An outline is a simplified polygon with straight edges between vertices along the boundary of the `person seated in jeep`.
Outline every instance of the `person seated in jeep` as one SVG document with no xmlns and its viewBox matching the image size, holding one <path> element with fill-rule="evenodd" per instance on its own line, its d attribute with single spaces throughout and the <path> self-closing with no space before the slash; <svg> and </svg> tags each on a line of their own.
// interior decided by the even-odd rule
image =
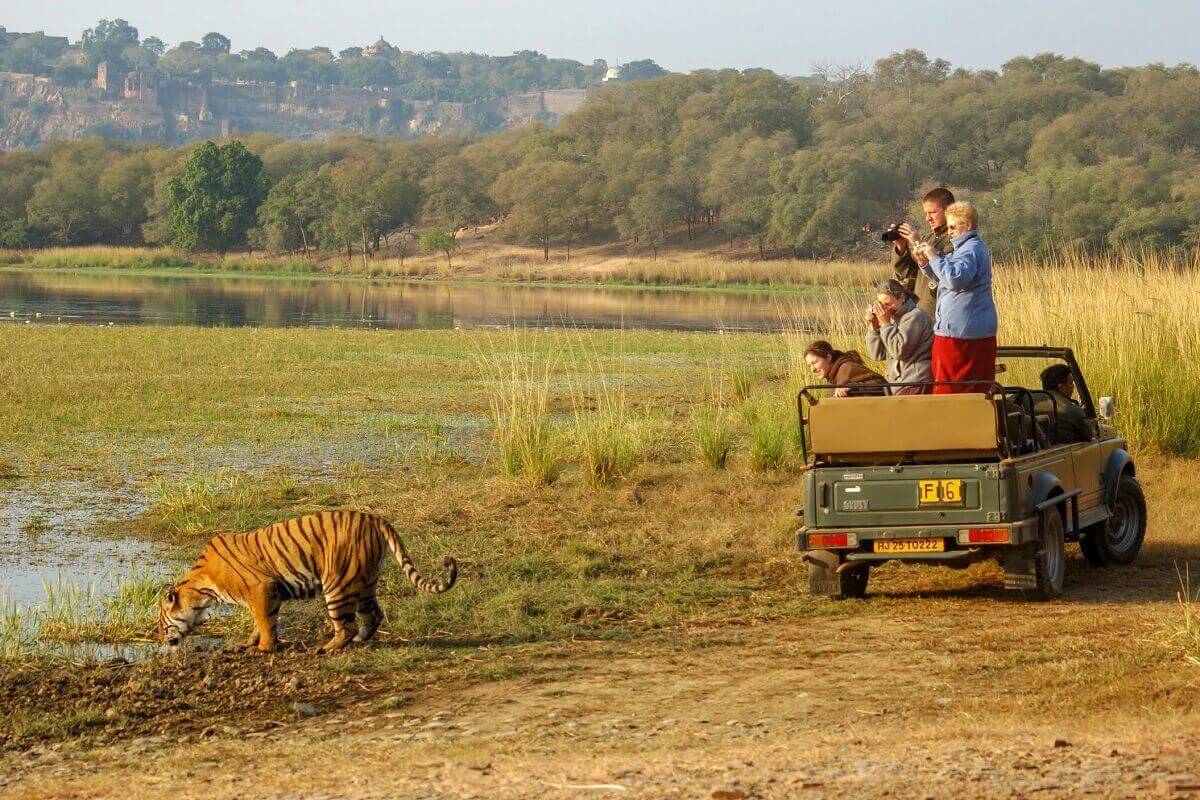
<svg viewBox="0 0 1200 800">
<path fill-rule="evenodd" d="M 828 384 L 836 386 L 834 397 L 871 396 L 887 395 L 886 379 L 865 365 L 861 355 L 855 351 L 844 352 L 836 349 L 827 341 L 819 340 L 812 343 L 805 353 L 804 358 L 814 376 Z"/>
<path fill-rule="evenodd" d="M 1075 389 L 1073 376 L 1069 367 L 1064 364 L 1054 364 L 1041 373 L 1042 388 L 1049 396 L 1042 396 L 1034 406 L 1035 414 L 1049 416 L 1051 420 L 1049 434 L 1053 444 L 1065 444 L 1077 442 L 1086 442 L 1095 439 L 1096 433 L 1081 407 L 1073 399 Z"/>
</svg>

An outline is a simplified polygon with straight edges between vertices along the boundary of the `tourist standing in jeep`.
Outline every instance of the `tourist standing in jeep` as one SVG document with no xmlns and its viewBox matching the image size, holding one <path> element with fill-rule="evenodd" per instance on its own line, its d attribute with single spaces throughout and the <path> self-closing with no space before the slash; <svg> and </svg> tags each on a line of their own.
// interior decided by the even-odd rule
<svg viewBox="0 0 1200 800">
<path fill-rule="evenodd" d="M 894 278 L 916 297 L 918 306 L 933 319 L 936 311 L 936 287 L 922 273 L 919 265 L 913 255 L 913 245 L 919 243 L 928 244 L 938 255 L 947 255 L 953 251 L 952 238 L 949 234 L 945 212 L 947 208 L 955 202 L 955 197 L 951 191 L 943 187 L 937 187 L 922 197 L 923 212 L 929 231 L 922 236 L 914 226 L 906 222 L 899 225 L 896 229 L 901 236 L 893 241 L 893 257 L 892 266 Z"/>
</svg>

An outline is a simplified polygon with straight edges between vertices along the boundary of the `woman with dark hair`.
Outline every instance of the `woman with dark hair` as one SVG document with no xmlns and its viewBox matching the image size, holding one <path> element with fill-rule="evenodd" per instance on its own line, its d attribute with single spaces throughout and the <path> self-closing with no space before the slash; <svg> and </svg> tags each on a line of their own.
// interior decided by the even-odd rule
<svg viewBox="0 0 1200 800">
<path fill-rule="evenodd" d="M 833 394 L 837 397 L 846 397 L 871 395 L 880 396 L 886 394 L 886 379 L 866 366 L 863 362 L 862 356 L 856 351 L 841 351 L 836 349 L 827 341 L 819 340 L 812 343 L 805 353 L 804 358 L 814 376 L 826 383 L 838 387 Z"/>
</svg>

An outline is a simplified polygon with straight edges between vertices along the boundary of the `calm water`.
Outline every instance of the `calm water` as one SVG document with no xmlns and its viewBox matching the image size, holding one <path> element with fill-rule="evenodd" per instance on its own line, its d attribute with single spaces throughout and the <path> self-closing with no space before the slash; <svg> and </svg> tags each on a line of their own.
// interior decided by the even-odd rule
<svg viewBox="0 0 1200 800">
<path fill-rule="evenodd" d="M 379 282 L 212 276 L 160 276 L 0 270 L 0 321 L 15 323 L 153 324 L 210 326 L 436 328 L 569 326 L 573 327 L 683 330 L 772 331 L 811 324 L 825 310 L 822 297 L 792 293 L 461 284 L 434 282 Z"/>
</svg>

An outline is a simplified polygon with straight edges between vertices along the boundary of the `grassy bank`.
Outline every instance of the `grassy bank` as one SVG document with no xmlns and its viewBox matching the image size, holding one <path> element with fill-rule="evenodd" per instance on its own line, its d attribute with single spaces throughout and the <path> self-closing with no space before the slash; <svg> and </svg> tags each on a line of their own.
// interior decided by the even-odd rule
<svg viewBox="0 0 1200 800">
<path fill-rule="evenodd" d="M 611 246 L 582 251 L 570 260 L 543 261 L 539 251 L 505 245 L 464 243 L 449 266 L 442 256 L 415 253 L 402 259 L 386 252 L 369 259 L 333 253 L 315 253 L 303 256 L 228 254 L 194 254 L 167 248 L 134 248 L 99 246 L 22 251 L 0 250 L 0 265 L 33 269 L 75 269 L 225 273 L 298 276 L 353 277 L 555 283 L 583 283 L 619 286 L 650 286 L 691 288 L 796 289 L 830 286 L 868 286 L 877 279 L 878 266 L 856 262 L 792 260 L 752 261 L 700 250 L 676 250 L 654 259 L 622 253 Z"/>
<path fill-rule="evenodd" d="M 472 586 L 446 600 L 410 601 L 402 586 L 389 588 L 395 637 L 406 638 L 485 631 L 494 640 L 551 637 L 669 624 L 704 614 L 776 613 L 796 606 L 794 566 L 787 557 L 789 515 L 798 493 L 793 393 L 808 378 L 801 355 L 815 332 L 759 335 L 544 331 L 493 334 L 471 331 L 384 331 L 4 326 L 0 339 L 0 426 L 8 432 L 1 480 L 54 482 L 87 474 L 100 491 L 130 484 L 151 503 L 145 515 L 111 529 L 174 542 L 184 560 L 215 530 L 245 529 L 294 513 L 348 506 L 378 510 L 412 531 L 424 565 L 452 551 L 477 571 Z M 1096 395 L 1116 396 L 1119 425 L 1144 459 L 1156 452 L 1193 458 L 1200 454 L 1200 334 L 1189 305 L 1200 289 L 1196 274 L 1146 260 L 1135 273 L 1122 263 L 1013 264 L 997 271 L 1004 340 L 1074 346 Z M 67 624 L 72 615 L 53 610 L 88 605 L 66 592 L 39 625 L 57 639 L 145 637 L 151 596 L 132 586 L 114 614 Z M 844 347 L 860 347 L 862 324 L 854 295 L 831 292 L 826 335 Z M 315 631 L 318 617 L 311 613 L 301 627 Z"/>
</svg>

